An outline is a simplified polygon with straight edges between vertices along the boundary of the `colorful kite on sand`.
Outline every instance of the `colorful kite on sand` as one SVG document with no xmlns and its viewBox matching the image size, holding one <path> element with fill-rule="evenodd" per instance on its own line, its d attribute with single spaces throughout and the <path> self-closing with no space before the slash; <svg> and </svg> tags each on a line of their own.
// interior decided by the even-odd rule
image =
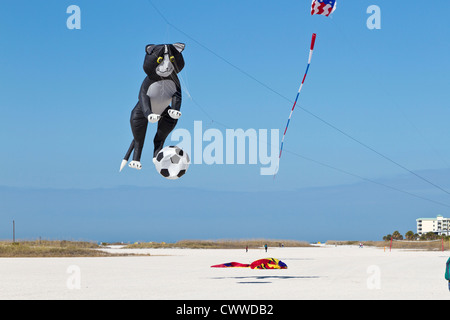
<svg viewBox="0 0 450 320">
<path fill-rule="evenodd" d="M 252 262 L 254 263 L 248 264 L 244 264 L 236 262 L 232 262 L 216 265 L 210 267 L 214 268 L 241 268 L 262 269 L 287 269 L 287 265 L 283 262 L 280 260 L 272 258 L 265 258 L 267 259 L 262 259 Z"/>
</svg>

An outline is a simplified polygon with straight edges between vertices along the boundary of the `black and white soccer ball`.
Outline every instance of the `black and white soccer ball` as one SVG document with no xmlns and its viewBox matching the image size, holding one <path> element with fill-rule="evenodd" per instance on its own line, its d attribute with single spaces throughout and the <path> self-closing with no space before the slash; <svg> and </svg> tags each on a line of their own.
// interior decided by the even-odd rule
<svg viewBox="0 0 450 320">
<path fill-rule="evenodd" d="M 176 146 L 170 146 L 162 149 L 157 155 L 154 161 L 156 169 L 160 175 L 167 179 L 173 180 L 181 178 L 187 171 L 190 164 L 190 160 L 189 155 L 180 148 Z"/>
</svg>

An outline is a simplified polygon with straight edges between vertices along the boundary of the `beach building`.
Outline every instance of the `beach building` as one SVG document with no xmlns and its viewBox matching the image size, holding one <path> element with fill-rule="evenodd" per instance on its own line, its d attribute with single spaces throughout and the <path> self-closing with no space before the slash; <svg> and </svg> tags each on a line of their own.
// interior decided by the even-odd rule
<svg viewBox="0 0 450 320">
<path fill-rule="evenodd" d="M 421 218 L 417 219 L 417 234 L 420 236 L 429 232 L 432 232 L 438 235 L 450 235 L 450 219 L 439 215 L 435 218 Z"/>
</svg>

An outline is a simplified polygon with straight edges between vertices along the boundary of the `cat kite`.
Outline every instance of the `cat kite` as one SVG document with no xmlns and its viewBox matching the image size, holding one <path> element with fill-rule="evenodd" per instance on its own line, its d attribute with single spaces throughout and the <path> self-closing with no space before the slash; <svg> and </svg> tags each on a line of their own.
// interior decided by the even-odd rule
<svg viewBox="0 0 450 320">
<path fill-rule="evenodd" d="M 336 0 L 313 0 L 312 2 L 311 11 L 311 15 L 323 15 L 328 17 L 329 16 L 336 10 L 336 6 L 337 2 Z"/>
<path fill-rule="evenodd" d="M 138 170 L 142 168 L 140 160 L 145 140 L 148 123 L 158 123 L 156 134 L 154 138 L 154 145 L 153 160 L 164 146 L 165 140 L 175 127 L 181 115 L 180 109 L 182 100 L 181 87 L 177 74 L 184 68 L 185 64 L 182 53 L 185 48 L 185 44 L 180 43 L 161 45 L 147 45 L 145 58 L 143 68 L 147 76 L 144 80 L 140 90 L 138 103 L 132 111 L 130 121 L 132 133 L 134 138 L 120 166 L 120 172 L 124 168 L 134 149 L 133 159 L 128 166 Z"/>
<path fill-rule="evenodd" d="M 248 264 L 244 264 L 236 262 L 233 262 L 227 263 L 211 266 L 213 268 L 241 268 L 262 269 L 287 269 L 287 265 L 283 262 L 280 260 L 272 258 L 268 258 L 266 259 L 262 259 L 252 262 L 254 263 Z"/>
</svg>

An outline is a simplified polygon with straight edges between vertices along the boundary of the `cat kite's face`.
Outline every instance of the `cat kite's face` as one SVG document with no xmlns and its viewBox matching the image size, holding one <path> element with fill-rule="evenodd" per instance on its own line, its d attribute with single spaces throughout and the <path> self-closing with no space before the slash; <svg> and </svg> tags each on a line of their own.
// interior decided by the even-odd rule
<svg viewBox="0 0 450 320">
<path fill-rule="evenodd" d="M 144 70 L 146 74 L 150 77 L 158 76 L 165 78 L 170 76 L 173 72 L 178 73 L 183 69 L 185 64 L 184 59 L 182 53 L 185 47 L 185 45 L 181 43 L 174 43 L 176 44 L 158 45 L 148 45 L 146 48 L 146 55 L 144 63 Z"/>
</svg>

